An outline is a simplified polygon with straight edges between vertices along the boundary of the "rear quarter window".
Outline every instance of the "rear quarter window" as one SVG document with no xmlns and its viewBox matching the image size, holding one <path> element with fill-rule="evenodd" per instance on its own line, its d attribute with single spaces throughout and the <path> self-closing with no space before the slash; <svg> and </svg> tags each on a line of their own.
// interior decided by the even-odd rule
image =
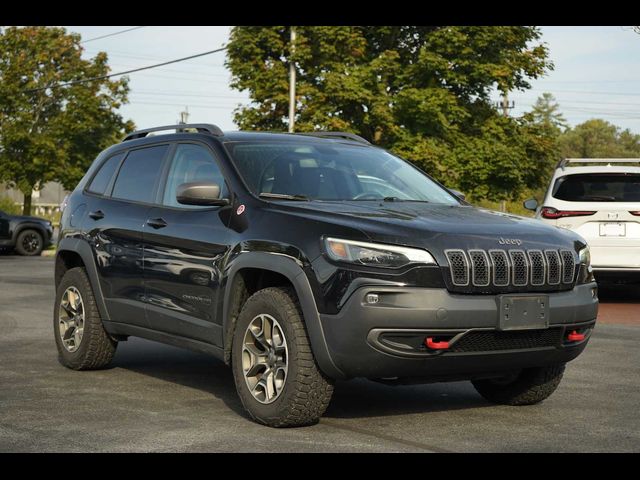
<svg viewBox="0 0 640 480">
<path fill-rule="evenodd" d="M 124 152 L 111 157 L 103 163 L 87 188 L 87 191 L 97 194 L 102 195 L 104 194 L 117 168 L 125 154 Z"/>
</svg>

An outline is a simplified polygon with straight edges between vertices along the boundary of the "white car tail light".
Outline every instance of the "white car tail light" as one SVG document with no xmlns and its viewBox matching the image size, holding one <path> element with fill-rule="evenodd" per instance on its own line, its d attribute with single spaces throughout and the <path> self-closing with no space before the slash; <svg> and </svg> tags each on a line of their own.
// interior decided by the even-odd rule
<svg viewBox="0 0 640 480">
<path fill-rule="evenodd" d="M 555 219 L 568 217 L 587 216 L 594 215 L 597 211 L 588 211 L 566 210 L 558 210 L 552 207 L 542 207 L 541 212 L 541 217 L 548 219 Z"/>
</svg>

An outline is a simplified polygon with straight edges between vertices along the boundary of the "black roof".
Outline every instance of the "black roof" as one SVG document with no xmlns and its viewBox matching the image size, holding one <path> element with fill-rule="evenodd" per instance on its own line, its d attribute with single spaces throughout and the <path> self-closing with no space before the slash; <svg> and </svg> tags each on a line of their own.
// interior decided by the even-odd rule
<svg viewBox="0 0 640 480">
<path fill-rule="evenodd" d="M 149 128 L 129 133 L 123 140 L 125 142 L 147 138 L 151 134 L 162 137 L 167 134 L 159 134 L 155 133 L 172 130 L 176 133 L 195 133 L 211 135 L 227 142 L 250 141 L 276 141 L 285 142 L 294 141 L 298 142 L 302 139 L 311 140 L 317 139 L 356 142 L 363 144 L 370 144 L 367 140 L 355 134 L 348 132 L 321 131 L 292 133 L 274 132 L 237 131 L 223 132 L 218 126 L 211 124 L 178 124 L 176 125 L 168 125 Z"/>
</svg>

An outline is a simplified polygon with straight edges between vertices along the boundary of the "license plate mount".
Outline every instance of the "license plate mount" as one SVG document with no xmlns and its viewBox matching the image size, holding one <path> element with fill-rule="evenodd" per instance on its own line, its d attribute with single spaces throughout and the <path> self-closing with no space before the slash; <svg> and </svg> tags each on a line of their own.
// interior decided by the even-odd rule
<svg viewBox="0 0 640 480">
<path fill-rule="evenodd" d="M 599 228 L 599 232 L 600 236 L 615 237 L 621 237 L 626 236 L 626 226 L 624 222 L 618 222 L 614 223 L 600 223 Z"/>
<path fill-rule="evenodd" d="M 548 295 L 501 295 L 499 298 L 499 313 L 498 330 L 516 330 L 539 329 L 549 328 L 549 299 Z"/>
</svg>

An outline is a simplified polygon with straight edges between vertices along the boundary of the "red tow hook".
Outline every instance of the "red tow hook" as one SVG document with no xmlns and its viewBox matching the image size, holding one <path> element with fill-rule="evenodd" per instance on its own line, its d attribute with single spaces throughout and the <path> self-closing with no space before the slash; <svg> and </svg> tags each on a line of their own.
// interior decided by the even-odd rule
<svg viewBox="0 0 640 480">
<path fill-rule="evenodd" d="M 581 341 L 585 339 L 585 335 L 574 330 L 568 334 L 567 339 L 572 342 L 574 342 Z"/>
<path fill-rule="evenodd" d="M 444 350 L 449 348 L 449 342 L 445 341 L 435 342 L 432 337 L 427 337 L 425 341 L 425 345 L 430 349 L 437 350 Z"/>
</svg>

